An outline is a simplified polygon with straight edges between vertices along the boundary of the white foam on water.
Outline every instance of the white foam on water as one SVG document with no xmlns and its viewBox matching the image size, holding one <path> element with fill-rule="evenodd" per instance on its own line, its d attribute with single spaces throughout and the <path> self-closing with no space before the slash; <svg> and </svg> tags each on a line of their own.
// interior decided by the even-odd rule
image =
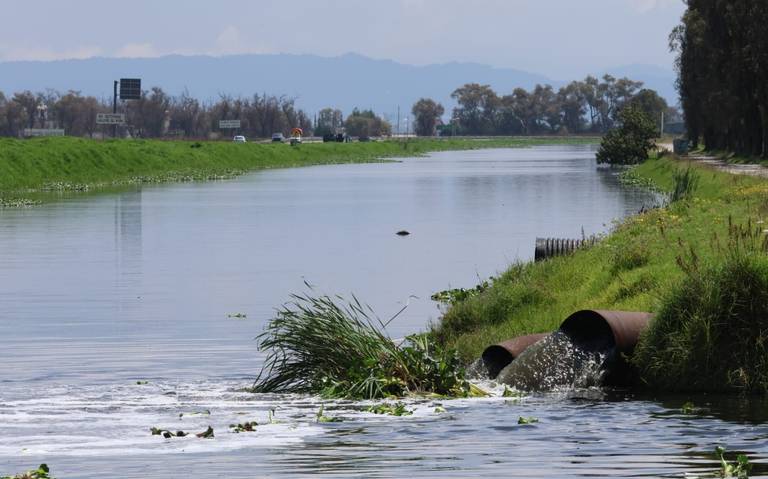
<svg viewBox="0 0 768 479">
<path fill-rule="evenodd" d="M 206 382 L 151 382 L 147 384 L 125 384 L 4 389 L 0 395 L 0 421 L 4 426 L 0 431 L 0 457 L 39 456 L 116 456 L 194 453 L 273 447 L 299 443 L 310 437 L 322 434 L 335 428 L 372 422 L 421 420 L 442 415 L 434 409 L 439 404 L 449 407 L 461 407 L 483 401 L 499 401 L 504 391 L 503 386 L 489 382 L 480 386 L 491 394 L 488 398 L 443 401 L 428 399 L 412 399 L 404 401 L 411 415 L 399 417 L 375 414 L 366 410 L 374 401 L 323 401 L 315 397 L 296 395 L 265 395 L 253 394 L 243 390 L 248 382 Z M 228 426 L 253 421 L 259 423 L 254 432 L 236 433 Z M 181 431 L 192 434 L 185 437 L 164 438 L 149 431 L 153 427 L 172 432 Z M 318 423 L 315 418 L 322 403 L 325 415 L 343 419 L 342 423 Z M 209 425 L 214 429 L 214 439 L 197 438 L 195 434 L 205 431 Z"/>
</svg>

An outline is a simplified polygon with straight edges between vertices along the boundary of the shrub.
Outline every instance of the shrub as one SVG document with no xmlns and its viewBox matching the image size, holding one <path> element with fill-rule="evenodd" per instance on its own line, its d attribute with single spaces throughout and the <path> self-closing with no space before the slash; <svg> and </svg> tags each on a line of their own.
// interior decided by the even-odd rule
<svg viewBox="0 0 768 479">
<path fill-rule="evenodd" d="M 597 154 L 597 163 L 607 163 L 617 165 L 626 165 L 639 164 L 647 159 L 649 151 L 655 147 L 656 128 L 653 122 L 638 108 L 634 106 L 627 106 L 620 112 L 620 127 L 609 131 L 603 139 Z"/>
<path fill-rule="evenodd" d="M 318 393 L 328 397 L 344 397 L 362 399 L 374 399 L 418 393 L 432 393 L 455 396 L 468 395 L 471 387 L 464 379 L 464 370 L 455 351 L 446 349 L 436 344 L 426 335 L 409 336 L 402 344 L 396 344 L 386 333 L 386 325 L 356 299 L 346 302 L 340 297 L 294 295 L 292 301 L 281 308 L 262 334 L 258 337 L 260 349 L 269 351 L 265 364 L 253 388 L 254 392 L 281 392 Z"/>
<path fill-rule="evenodd" d="M 730 225 L 729 243 L 722 253 L 720 263 L 702 266 L 692 251 L 688 260 L 679 258 L 679 263 L 685 273 L 683 282 L 667 294 L 657 315 L 641 338 L 633 359 L 645 384 L 654 389 L 686 391 L 741 391 L 749 393 L 768 393 L 768 258 L 764 233 L 750 226 L 740 227 Z"/>
</svg>

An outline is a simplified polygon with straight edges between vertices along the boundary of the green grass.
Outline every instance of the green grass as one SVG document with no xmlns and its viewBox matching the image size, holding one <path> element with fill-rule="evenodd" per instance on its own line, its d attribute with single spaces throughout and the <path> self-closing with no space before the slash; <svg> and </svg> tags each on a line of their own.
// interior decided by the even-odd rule
<svg viewBox="0 0 768 479">
<path fill-rule="evenodd" d="M 438 324 L 433 327 L 432 334 L 445 345 L 457 348 L 464 362 L 476 359 L 487 346 L 516 336 L 555 330 L 568 315 L 580 309 L 608 309 L 655 312 L 660 310 L 666 291 L 679 286 L 685 275 L 677 262 L 678 257 L 694 250 L 703 263 L 715 263 L 722 258 L 722 250 L 717 246 L 728 237 L 729 218 L 738 223 L 763 221 L 768 215 L 768 182 L 757 178 L 732 175 L 693 165 L 698 177 L 695 190 L 688 199 L 672 203 L 668 208 L 652 210 L 617 224 L 611 234 L 593 247 L 568 256 L 542 262 L 513 265 L 482 292 L 453 305 Z M 675 189 L 674 175 L 689 168 L 688 163 L 669 158 L 650 160 L 634 169 L 634 175 L 656 183 L 660 189 L 670 192 Z"/>
<path fill-rule="evenodd" d="M 391 141 L 343 144 L 335 143 L 304 144 L 299 147 L 277 144 L 140 140 L 113 140 L 99 141 L 77 138 L 45 138 L 26 140 L 0 138 L 0 206 L 22 206 L 38 201 L 55 200 L 61 192 L 77 192 L 131 184 L 214 179 L 234 176 L 253 170 L 328 164 L 374 162 L 386 158 L 420 155 L 432 151 L 503 147 L 522 147 L 543 144 L 566 143 L 595 143 L 595 138 L 503 138 L 481 139 L 416 139 L 405 142 Z"/>
</svg>

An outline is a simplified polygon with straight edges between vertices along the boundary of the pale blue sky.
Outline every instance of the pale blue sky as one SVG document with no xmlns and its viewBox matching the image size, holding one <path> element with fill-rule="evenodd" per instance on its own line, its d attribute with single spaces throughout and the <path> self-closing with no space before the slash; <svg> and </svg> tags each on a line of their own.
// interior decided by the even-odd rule
<svg viewBox="0 0 768 479">
<path fill-rule="evenodd" d="M 671 70 L 672 56 L 667 49 L 667 37 L 684 10 L 683 0 L 308 0 L 273 1 L 223 0 L 36 0 L 32 3 L 3 1 L 0 8 L 4 20 L 0 35 L 0 60 L 45 60 L 99 56 L 157 56 L 171 53 L 222 55 L 240 53 L 307 53 L 333 57 L 348 52 L 413 64 L 465 61 L 522 69 L 566 80 L 611 67 L 632 64 L 657 65 Z"/>
</svg>

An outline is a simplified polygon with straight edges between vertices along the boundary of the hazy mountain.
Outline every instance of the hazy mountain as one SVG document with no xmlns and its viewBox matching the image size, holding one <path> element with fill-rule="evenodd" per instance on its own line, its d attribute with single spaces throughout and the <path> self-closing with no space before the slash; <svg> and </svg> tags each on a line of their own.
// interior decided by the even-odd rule
<svg viewBox="0 0 768 479">
<path fill-rule="evenodd" d="M 563 84 L 540 75 L 512 69 L 499 68 L 473 63 L 452 63 L 421 66 L 406 65 L 387 60 L 377 60 L 354 54 L 331 58 L 308 55 L 275 55 L 241 55 L 220 57 L 200 56 L 171 56 L 144 59 L 100 58 L 46 62 L 26 61 L 0 63 L 0 90 L 7 94 L 21 90 L 44 91 L 47 87 L 61 91 L 74 90 L 104 98 L 112 98 L 112 81 L 124 77 L 139 77 L 143 79 L 143 89 L 158 85 L 171 94 L 178 94 L 187 89 L 191 95 L 204 100 L 216 99 L 219 94 L 247 95 L 262 93 L 295 97 L 299 106 L 311 113 L 328 106 L 338 107 L 348 114 L 354 107 L 369 108 L 395 119 L 398 104 L 404 116 L 419 97 L 432 97 L 451 107 L 450 92 L 467 82 L 488 83 L 500 93 L 507 93 L 518 87 L 530 88 L 539 83 L 550 83 L 557 87 Z M 635 79 L 645 80 L 649 87 L 660 86 L 659 92 L 668 97 L 672 80 L 658 71 L 646 70 L 636 66 L 612 71 L 614 75 L 630 74 Z"/>
</svg>

